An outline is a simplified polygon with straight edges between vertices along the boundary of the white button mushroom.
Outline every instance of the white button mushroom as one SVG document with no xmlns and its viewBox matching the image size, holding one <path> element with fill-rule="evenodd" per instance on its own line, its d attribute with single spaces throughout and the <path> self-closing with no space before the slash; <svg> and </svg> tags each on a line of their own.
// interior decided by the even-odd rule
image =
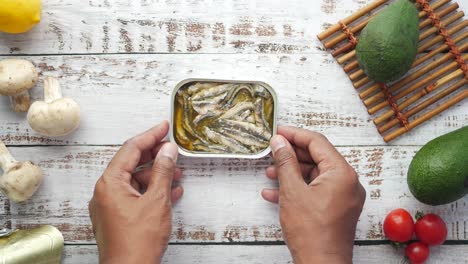
<svg viewBox="0 0 468 264">
<path fill-rule="evenodd" d="M 28 111 L 30 104 L 30 99 L 28 90 L 36 85 L 38 78 L 38 74 L 33 64 L 29 61 L 18 59 L 6 59 L 0 61 L 0 95 L 10 96 L 13 110 L 17 112 L 24 112 Z"/>
<path fill-rule="evenodd" d="M 0 166 L 3 171 L 3 175 L 0 178 L 0 189 L 12 202 L 22 202 L 30 198 L 36 191 L 41 184 L 43 179 L 43 175 L 41 169 L 30 161 L 20 162 L 16 161 L 9 152 L 4 143 L 0 141 Z"/>
<path fill-rule="evenodd" d="M 63 136 L 72 132 L 79 127 L 80 119 L 80 107 L 75 101 L 70 98 L 63 98 L 58 80 L 52 77 L 47 77 L 44 82 L 44 93 L 45 101 L 36 101 L 31 106 L 27 116 L 28 121 L 32 129 L 46 136 Z"/>
</svg>

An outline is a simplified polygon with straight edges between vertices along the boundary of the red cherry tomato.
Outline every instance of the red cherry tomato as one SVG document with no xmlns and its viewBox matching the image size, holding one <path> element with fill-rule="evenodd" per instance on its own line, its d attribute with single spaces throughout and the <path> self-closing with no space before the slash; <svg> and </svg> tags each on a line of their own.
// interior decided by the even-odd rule
<svg viewBox="0 0 468 264">
<path fill-rule="evenodd" d="M 403 243 L 408 241 L 412 238 L 414 231 L 414 222 L 412 216 L 404 209 L 400 208 L 392 211 L 387 215 L 384 221 L 383 226 L 385 236 L 390 240 L 396 242 Z"/>
<path fill-rule="evenodd" d="M 447 235 L 447 228 L 445 223 L 438 215 L 432 214 L 426 214 L 415 223 L 415 229 L 416 235 L 420 241 L 430 246 L 440 245 L 444 243 L 446 239 Z"/>
<path fill-rule="evenodd" d="M 425 262 L 429 256 L 430 253 L 429 248 L 426 244 L 419 242 L 413 242 L 407 246 L 405 250 L 405 254 L 410 261 L 411 264 L 421 264 Z"/>
</svg>

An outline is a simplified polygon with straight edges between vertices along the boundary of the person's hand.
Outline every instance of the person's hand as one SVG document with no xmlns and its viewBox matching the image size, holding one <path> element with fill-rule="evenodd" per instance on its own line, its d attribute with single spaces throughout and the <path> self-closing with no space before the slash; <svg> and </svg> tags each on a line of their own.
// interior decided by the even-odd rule
<svg viewBox="0 0 468 264">
<path fill-rule="evenodd" d="M 178 153 L 177 145 L 161 142 L 168 132 L 170 124 L 166 121 L 151 129 L 125 142 L 109 164 L 103 175 L 96 183 L 94 195 L 89 204 L 90 215 L 99 251 L 100 262 L 105 264 L 112 263 L 159 263 L 167 247 L 171 232 L 172 224 L 172 203 L 179 199 L 183 193 L 183 189 L 179 186 L 172 188 L 173 180 L 178 180 L 181 176 L 181 170 L 175 167 Z M 153 167 L 133 175 L 135 167 L 155 159 Z"/>
<path fill-rule="evenodd" d="M 306 130 L 292 127 L 279 127 L 277 136 L 272 137 L 271 144 L 275 165 L 267 168 L 266 174 L 270 179 L 279 179 L 279 190 L 273 189 L 264 189 L 261 194 L 265 200 L 275 203 L 279 203 L 280 221 L 285 241 L 296 264 L 307 263 L 352 263 L 353 244 L 357 222 L 363 207 L 365 199 L 365 191 L 360 183 L 354 170 L 323 135 Z"/>
</svg>

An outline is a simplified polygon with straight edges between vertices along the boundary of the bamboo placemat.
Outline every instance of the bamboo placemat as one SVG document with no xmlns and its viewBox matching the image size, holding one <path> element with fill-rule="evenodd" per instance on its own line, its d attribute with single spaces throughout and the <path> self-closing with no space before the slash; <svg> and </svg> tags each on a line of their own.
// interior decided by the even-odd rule
<svg viewBox="0 0 468 264">
<path fill-rule="evenodd" d="M 418 51 L 418 55 L 409 72 L 399 80 L 389 84 L 376 83 L 369 79 L 358 65 L 355 48 L 360 32 L 367 24 L 383 7 L 389 0 L 377 0 L 332 26 L 317 36 L 327 49 L 332 49 L 331 53 L 347 74 L 354 86 L 359 91 L 359 95 L 376 125 L 379 132 L 386 142 L 391 141 L 438 114 L 467 98 L 468 68 L 466 62 L 468 54 L 462 54 L 468 50 L 468 33 L 467 29 L 468 21 L 464 19 L 464 11 L 458 11 L 458 4 L 449 0 L 428 1 L 424 0 L 416 0 L 416 5 L 420 11 L 419 15 L 420 21 L 419 25 L 420 31 Z"/>
</svg>

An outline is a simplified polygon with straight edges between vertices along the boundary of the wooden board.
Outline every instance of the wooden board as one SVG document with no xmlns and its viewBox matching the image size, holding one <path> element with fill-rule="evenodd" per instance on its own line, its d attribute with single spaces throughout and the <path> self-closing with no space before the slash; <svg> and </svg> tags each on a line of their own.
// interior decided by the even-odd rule
<svg viewBox="0 0 468 264">
<path fill-rule="evenodd" d="M 282 241 L 282 236 L 279 224 L 277 207 L 262 200 L 260 193 L 262 188 L 276 185 L 264 176 L 264 170 L 271 162 L 269 158 L 256 160 L 216 159 L 197 159 L 181 158 L 179 164 L 184 171 L 185 176 L 182 183 L 185 189 L 184 198 L 174 207 L 173 234 L 171 242 L 231 242 Z M 23 160 L 30 157 L 45 170 L 45 181 L 35 196 L 27 204 L 11 204 L 2 196 L 0 200 L 0 216 L 8 218 L 13 227 L 26 227 L 30 225 L 50 223 L 58 227 L 64 234 L 67 243 L 94 243 L 87 208 L 95 183 L 116 151 L 117 147 L 75 147 L 65 146 L 63 147 L 11 147 L 12 154 Z M 386 213 L 397 207 L 405 207 L 414 215 L 417 211 L 439 213 L 448 224 L 448 240 L 468 240 L 468 197 L 448 205 L 434 207 L 426 206 L 416 201 L 408 190 L 406 182 L 406 170 L 413 155 L 420 147 L 373 147 L 340 147 L 339 150 L 357 171 L 367 191 L 367 200 L 357 228 L 356 240 L 383 240 L 381 225 Z"/>
<path fill-rule="evenodd" d="M 260 246 L 219 245 L 213 246 L 189 245 L 170 245 L 163 260 L 163 263 L 182 263 L 203 264 L 236 263 L 263 264 L 267 258 L 270 264 L 278 264 L 293 263 L 288 250 L 285 245 L 269 246 Z M 377 264 L 381 263 L 390 264 L 399 264 L 404 263 L 403 252 L 394 250 L 390 245 L 375 245 L 371 246 L 355 246 L 353 262 L 356 263 Z M 468 263 L 468 245 L 453 245 L 431 248 L 430 260 L 425 264 L 442 264 L 451 263 L 464 264 Z M 98 263 L 97 250 L 95 246 L 66 246 L 63 264 L 78 264 L 87 263 L 91 264 Z"/>
<path fill-rule="evenodd" d="M 0 54 L 20 54 L 135 53 L 140 52 L 163 53 L 275 53 L 322 52 L 315 35 L 326 27 L 360 7 L 366 4 L 371 0 L 349 1 L 342 3 L 331 1 L 315 1 L 293 0 L 286 3 L 281 0 L 259 0 L 255 1 L 241 0 L 156 1 L 152 0 L 130 1 L 97 0 L 85 1 L 75 0 L 71 1 L 49 0 L 44 2 L 42 22 L 30 32 L 19 36 L 0 34 Z"/>
<path fill-rule="evenodd" d="M 211 55 L 192 54 L 170 55 L 155 54 L 153 55 L 98 55 L 29 57 L 41 71 L 41 76 L 55 76 L 60 78 L 64 95 L 75 98 L 81 106 L 83 119 L 81 127 L 75 134 L 64 138 L 51 139 L 40 136 L 31 130 L 24 115 L 14 113 L 9 110 L 8 98 L 0 96 L 0 138 L 10 145 L 87 145 L 101 145 L 120 144 L 130 137 L 145 130 L 164 119 L 170 117 L 170 95 L 177 82 L 192 77 L 251 80 L 262 80 L 268 83 L 276 90 L 279 100 L 279 124 L 290 124 L 320 131 L 327 135 L 335 145 L 385 145 L 383 141 L 346 76 L 337 64 L 326 54 L 268 55 L 215 54 Z M 462 103 L 391 143 L 395 145 L 421 145 L 438 135 L 446 133 L 468 122 L 468 105 Z M 41 83 L 31 92 L 34 99 L 43 98 Z"/>
<path fill-rule="evenodd" d="M 315 36 L 324 29 L 372 0 L 324 0 L 318 1 L 296 0 L 186 0 L 170 1 L 148 0 L 133 1 L 129 0 L 48 0 L 43 2 L 43 18 L 41 24 L 28 33 L 20 35 L 0 34 L 0 59 L 11 56 L 30 59 L 38 66 L 42 78 L 48 75 L 60 77 L 65 95 L 75 98 L 82 106 L 83 122 L 79 130 L 71 136 L 55 139 L 40 136 L 29 128 L 24 115 L 10 112 L 7 97 L 0 97 L 0 139 L 5 141 L 18 159 L 32 159 L 45 169 L 46 181 L 32 200 L 25 204 L 11 204 L 0 194 L 0 223 L 25 228 L 40 224 L 54 224 L 63 232 L 66 240 L 64 263 L 97 263 L 97 253 L 86 208 L 95 183 L 120 143 L 169 116 L 169 96 L 177 82 L 192 77 L 262 80 L 271 84 L 278 92 L 280 99 L 279 123 L 296 125 L 325 133 L 357 170 L 367 191 L 367 199 L 356 236 L 360 244 L 382 243 L 381 222 L 386 212 L 396 207 L 406 207 L 413 213 L 419 210 L 440 213 L 447 222 L 450 242 L 464 245 L 449 245 L 432 249 L 431 263 L 467 263 L 468 219 L 468 197 L 450 205 L 435 207 L 425 206 L 414 200 L 407 188 L 405 176 L 407 167 L 414 153 L 430 139 L 468 124 L 468 104 L 459 104 L 390 144 L 385 144 L 378 134 L 349 80 Z M 292 263 L 288 252 L 282 241 L 276 207 L 263 201 L 259 195 L 261 188 L 276 186 L 264 176 L 264 170 L 271 162 L 268 158 L 255 161 L 181 158 L 180 163 L 186 175 L 182 182 L 186 190 L 185 196 L 174 208 L 174 232 L 164 262 L 172 263 Z M 403 257 L 388 245 L 355 246 L 354 262 L 359 263 L 401 263 Z M 31 92 L 34 99 L 42 98 L 42 83 Z M 467 10 L 468 0 L 459 0 L 460 10 Z"/>
</svg>

